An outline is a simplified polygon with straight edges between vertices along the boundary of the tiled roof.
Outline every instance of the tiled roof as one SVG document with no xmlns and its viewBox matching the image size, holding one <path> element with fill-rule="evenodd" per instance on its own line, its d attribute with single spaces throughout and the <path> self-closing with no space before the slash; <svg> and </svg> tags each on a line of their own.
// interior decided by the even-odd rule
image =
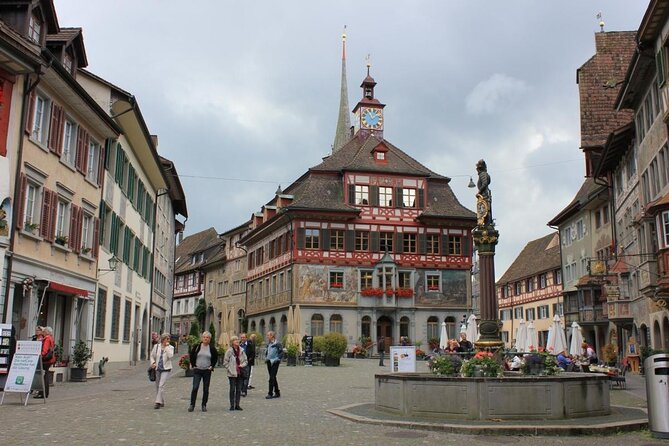
<svg viewBox="0 0 669 446">
<path fill-rule="evenodd" d="M 562 223 L 567 218 L 572 215 L 590 200 L 590 199 L 601 191 L 605 190 L 606 187 L 595 183 L 594 178 L 586 178 L 581 187 L 571 202 L 550 221 L 547 223 L 551 226 L 556 226 Z"/>
<path fill-rule="evenodd" d="M 450 187 L 445 181 L 433 181 L 429 183 L 428 196 L 425 209 L 421 216 L 444 216 L 476 219 L 476 215 L 473 211 L 469 210 L 460 203 Z"/>
<path fill-rule="evenodd" d="M 213 227 L 189 236 L 183 239 L 176 248 L 175 255 L 175 274 L 191 270 L 202 265 L 201 264 L 191 265 L 191 257 L 193 254 L 205 251 L 222 243 L 218 236 L 217 232 Z M 206 255 L 205 261 L 209 260 Z"/>
<path fill-rule="evenodd" d="M 595 34 L 596 48 L 596 54 L 578 69 L 578 77 L 577 82 L 579 86 L 581 130 L 581 148 L 596 147 L 604 145 L 610 132 L 624 125 L 633 119 L 632 111 L 626 110 L 616 111 L 615 105 L 617 97 L 622 87 L 628 68 L 636 47 L 636 32 L 632 31 L 625 32 L 601 32 Z"/>
<path fill-rule="evenodd" d="M 69 28 L 65 28 L 61 27 L 58 33 L 51 34 L 47 34 L 46 39 L 47 42 L 69 42 L 76 37 L 82 32 L 82 28 L 78 27 Z"/>
<path fill-rule="evenodd" d="M 291 193 L 294 197 L 292 203 L 285 208 L 289 209 L 321 209 L 357 212 L 356 208 L 345 203 L 342 181 L 341 176 L 323 175 L 312 173 L 297 183 L 291 189 Z"/>
<path fill-rule="evenodd" d="M 510 283 L 548 271 L 560 268 L 561 263 L 559 239 L 557 231 L 540 238 L 532 241 L 528 243 L 497 283 L 499 285 Z"/>
</svg>

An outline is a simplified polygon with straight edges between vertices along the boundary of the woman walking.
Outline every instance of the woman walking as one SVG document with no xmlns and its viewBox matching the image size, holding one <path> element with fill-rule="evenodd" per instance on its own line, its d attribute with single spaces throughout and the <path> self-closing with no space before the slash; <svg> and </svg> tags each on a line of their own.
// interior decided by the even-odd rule
<svg viewBox="0 0 669 446">
<path fill-rule="evenodd" d="M 202 412 L 207 412 L 207 406 L 211 376 L 214 367 L 218 360 L 218 353 L 215 347 L 211 343 L 211 333 L 206 331 L 201 334 L 201 343 L 193 347 L 189 353 L 191 366 L 193 369 L 193 380 L 190 404 L 187 412 L 193 412 L 200 383 L 203 380 Z"/>
<path fill-rule="evenodd" d="M 230 410 L 243 410 L 240 406 L 240 400 L 243 380 L 242 371 L 248 364 L 247 356 L 240 347 L 238 336 L 234 336 L 230 340 L 231 344 L 225 354 L 224 358 L 223 365 L 227 370 L 230 386 L 229 398 L 230 400 Z"/>
<path fill-rule="evenodd" d="M 172 358 L 174 354 L 174 348 L 170 344 L 171 335 L 168 333 L 161 334 L 160 343 L 155 345 L 152 350 L 150 356 L 152 368 L 156 369 L 156 395 L 154 409 L 159 409 L 164 406 L 164 389 L 166 381 L 172 369 Z"/>
</svg>

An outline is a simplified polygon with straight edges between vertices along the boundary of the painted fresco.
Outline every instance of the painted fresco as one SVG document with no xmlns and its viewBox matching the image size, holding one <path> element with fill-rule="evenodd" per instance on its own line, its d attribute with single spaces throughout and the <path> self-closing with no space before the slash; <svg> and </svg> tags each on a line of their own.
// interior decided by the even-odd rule
<svg viewBox="0 0 669 446">
<path fill-rule="evenodd" d="M 451 306 L 456 307 L 465 307 L 467 304 L 467 282 L 469 279 L 469 273 L 465 270 L 441 270 L 442 280 L 442 293 L 433 292 L 425 293 L 426 287 L 424 271 L 420 271 L 416 285 L 416 305 L 423 305 L 447 307 Z"/>
<path fill-rule="evenodd" d="M 306 303 L 355 304 L 357 301 L 357 271 L 353 268 L 344 268 L 344 281 L 345 287 L 340 290 L 330 290 L 328 286 L 329 267 L 321 265 L 300 265 L 297 269 L 297 280 L 296 297 L 297 301 Z"/>
</svg>

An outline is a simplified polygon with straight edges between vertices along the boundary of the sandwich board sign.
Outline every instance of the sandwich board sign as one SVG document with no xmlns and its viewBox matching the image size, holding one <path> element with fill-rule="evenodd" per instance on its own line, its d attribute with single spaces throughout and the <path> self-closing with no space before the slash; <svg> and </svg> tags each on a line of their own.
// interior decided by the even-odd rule
<svg viewBox="0 0 669 446">
<path fill-rule="evenodd" d="M 391 372 L 416 372 L 416 346 L 390 346 L 390 360 Z"/>
<path fill-rule="evenodd" d="M 21 397 L 22 401 L 26 406 L 33 382 L 38 362 L 40 365 L 40 371 L 39 378 L 41 381 L 41 387 L 44 391 L 44 376 L 41 365 L 41 357 L 42 341 L 18 341 L 16 349 L 7 377 L 2 397 L 0 400 L 0 406 L 4 401 L 4 397 L 7 392 L 13 392 L 27 395 L 24 403 L 22 394 Z"/>
</svg>

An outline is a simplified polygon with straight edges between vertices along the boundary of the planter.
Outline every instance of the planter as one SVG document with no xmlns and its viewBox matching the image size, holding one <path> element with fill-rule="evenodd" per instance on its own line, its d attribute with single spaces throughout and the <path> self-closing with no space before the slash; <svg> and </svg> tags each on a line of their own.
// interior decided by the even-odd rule
<svg viewBox="0 0 669 446">
<path fill-rule="evenodd" d="M 188 368 L 190 369 L 185 369 L 185 377 L 193 377 L 193 369 L 192 369 Z"/>
<path fill-rule="evenodd" d="M 61 384 L 68 380 L 68 366 L 53 366 L 50 371 L 53 372 L 53 378 L 52 385 Z"/>
<path fill-rule="evenodd" d="M 87 368 L 70 368 L 70 381 L 73 382 L 86 382 L 87 380 Z"/>
<path fill-rule="evenodd" d="M 545 373 L 545 365 L 543 364 L 530 364 L 528 367 L 528 374 L 531 375 L 544 375 Z"/>
<path fill-rule="evenodd" d="M 297 364 L 297 358 L 294 356 L 290 356 L 288 357 L 287 358 L 287 366 L 296 366 Z"/>
<path fill-rule="evenodd" d="M 339 357 L 335 357 L 325 356 L 325 360 L 324 362 L 325 366 L 333 367 L 340 366 L 340 359 Z"/>
<path fill-rule="evenodd" d="M 351 359 L 355 357 L 353 352 L 346 352 L 346 358 Z"/>
</svg>

